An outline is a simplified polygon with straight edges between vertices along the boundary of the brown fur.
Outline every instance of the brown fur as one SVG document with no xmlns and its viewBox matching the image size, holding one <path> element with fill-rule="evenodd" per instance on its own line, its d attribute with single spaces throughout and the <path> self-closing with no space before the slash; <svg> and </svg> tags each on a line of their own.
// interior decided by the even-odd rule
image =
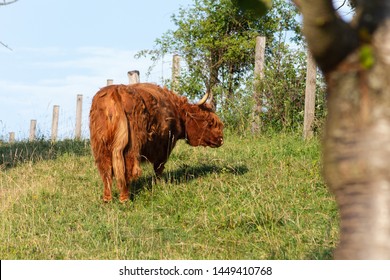
<svg viewBox="0 0 390 280">
<path fill-rule="evenodd" d="M 160 176 L 164 170 L 164 166 L 178 139 L 186 139 L 188 144 L 195 146 L 203 146 L 218 147 L 223 144 L 223 124 L 208 104 L 196 105 L 188 103 L 187 98 L 179 96 L 165 88 L 152 84 L 145 84 L 141 83 L 132 85 L 113 85 L 103 88 L 94 95 L 90 112 L 90 131 L 92 151 L 100 174 L 104 184 L 103 200 L 108 201 L 112 200 L 111 190 L 114 175 L 120 192 L 120 201 L 123 202 L 129 199 L 129 189 L 127 184 L 141 175 L 140 161 L 146 160 L 153 163 L 156 175 Z"/>
</svg>

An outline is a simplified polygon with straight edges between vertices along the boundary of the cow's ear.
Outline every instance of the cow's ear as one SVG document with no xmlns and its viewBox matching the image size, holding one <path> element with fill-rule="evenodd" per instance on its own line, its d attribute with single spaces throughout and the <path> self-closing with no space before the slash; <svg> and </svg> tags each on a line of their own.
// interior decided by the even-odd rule
<svg viewBox="0 0 390 280">
<path fill-rule="evenodd" d="M 208 101 L 208 103 L 212 111 L 215 112 L 216 110 L 216 106 L 215 101 L 214 103 L 212 99 L 209 103 Z"/>
</svg>

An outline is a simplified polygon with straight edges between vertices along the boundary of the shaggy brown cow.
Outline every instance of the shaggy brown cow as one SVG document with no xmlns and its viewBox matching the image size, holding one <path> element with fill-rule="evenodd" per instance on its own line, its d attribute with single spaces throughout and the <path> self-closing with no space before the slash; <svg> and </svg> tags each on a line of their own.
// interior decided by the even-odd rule
<svg viewBox="0 0 390 280">
<path fill-rule="evenodd" d="M 197 104 L 188 103 L 187 98 L 179 96 L 165 88 L 152 84 L 141 83 L 132 85 L 113 85 L 102 88 L 93 98 L 90 114 L 90 131 L 92 151 L 104 185 L 103 200 L 107 202 L 112 199 L 111 188 L 114 175 L 120 192 L 120 201 L 123 202 L 129 199 L 129 189 L 127 183 L 141 176 L 140 161 L 145 160 L 153 163 L 155 174 L 159 177 L 164 170 L 164 166 L 178 139 L 186 139 L 191 146 L 201 146 L 218 147 L 223 144 L 223 123 L 213 111 L 211 106 L 206 103 L 207 95 Z"/>
</svg>

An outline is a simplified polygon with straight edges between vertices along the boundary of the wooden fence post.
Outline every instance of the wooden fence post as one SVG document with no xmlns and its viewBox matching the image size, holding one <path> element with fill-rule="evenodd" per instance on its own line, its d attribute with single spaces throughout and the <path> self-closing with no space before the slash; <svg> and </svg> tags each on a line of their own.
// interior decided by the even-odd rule
<svg viewBox="0 0 390 280">
<path fill-rule="evenodd" d="M 58 105 L 54 105 L 53 108 L 53 115 L 52 124 L 51 137 L 51 141 L 54 142 L 57 140 L 58 133 L 58 129 L 59 111 L 59 107 Z"/>
<path fill-rule="evenodd" d="M 29 141 L 33 141 L 36 140 L 36 127 L 37 121 L 35 120 L 31 120 L 30 123 L 29 139 Z"/>
<path fill-rule="evenodd" d="M 9 143 L 11 143 L 11 144 L 15 142 L 15 132 L 9 132 Z"/>
<path fill-rule="evenodd" d="M 128 71 L 129 84 L 135 84 L 140 82 L 140 72 L 138 70 L 134 70 L 132 71 Z"/>
<path fill-rule="evenodd" d="M 316 64 L 310 52 L 307 50 L 307 71 L 306 78 L 305 99 L 304 120 L 303 137 L 305 140 L 313 137 L 313 125 L 315 113 L 315 103 L 316 81 Z"/>
<path fill-rule="evenodd" d="M 266 37 L 262 36 L 257 36 L 256 39 L 255 57 L 254 80 L 254 90 L 253 97 L 255 102 L 252 114 L 252 118 L 251 133 L 258 133 L 261 128 L 261 121 L 262 105 L 263 101 L 262 93 L 259 87 L 261 82 L 264 78 L 264 63 L 265 55 Z"/>
<path fill-rule="evenodd" d="M 78 96 L 77 94 L 76 112 L 76 119 L 75 136 L 76 140 L 80 140 L 81 138 L 82 117 L 82 109 L 83 95 L 79 94 Z"/>
<path fill-rule="evenodd" d="M 107 86 L 112 85 L 113 85 L 113 79 L 107 79 Z"/>
<path fill-rule="evenodd" d="M 176 55 L 173 55 L 172 64 L 172 90 L 176 92 L 179 90 L 179 86 L 180 70 L 180 57 L 178 54 L 174 54 Z"/>
</svg>

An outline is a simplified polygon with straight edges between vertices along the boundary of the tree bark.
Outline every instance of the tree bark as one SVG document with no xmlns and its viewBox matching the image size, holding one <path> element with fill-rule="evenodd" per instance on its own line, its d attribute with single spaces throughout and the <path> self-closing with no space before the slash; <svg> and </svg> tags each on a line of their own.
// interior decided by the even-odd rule
<svg viewBox="0 0 390 280">
<path fill-rule="evenodd" d="M 340 226 L 341 234 L 339 246 L 335 253 L 335 258 L 346 259 L 390 259 L 390 166 L 388 162 L 390 155 L 390 85 L 387 73 L 390 69 L 389 65 L 377 62 L 370 70 L 360 69 L 358 53 L 354 53 L 338 69 L 329 75 L 327 79 L 329 84 L 328 115 L 325 134 L 323 151 L 324 157 L 324 174 L 327 184 L 334 193 L 339 206 L 341 222 Z"/>
<path fill-rule="evenodd" d="M 208 80 L 208 84 L 206 84 L 206 91 L 212 94 L 211 95 L 209 99 L 209 101 L 215 109 L 217 105 L 217 102 L 213 94 L 213 90 L 218 84 L 218 75 L 220 66 L 219 59 L 219 55 L 217 51 L 212 51 L 210 55 L 210 60 L 209 71 L 210 71 Z"/>
<path fill-rule="evenodd" d="M 358 18 L 350 24 L 344 22 L 336 15 L 331 0 L 301 0 L 299 4 L 304 18 L 304 31 L 310 49 L 319 66 L 324 72 L 328 87 L 328 114 L 323 145 L 324 176 L 328 186 L 334 192 L 340 212 L 340 241 L 335 253 L 335 258 L 344 259 L 390 259 L 390 163 L 390 81 L 388 74 L 390 70 L 390 16 L 389 1 L 373 0 L 357 0 Z"/>
</svg>

